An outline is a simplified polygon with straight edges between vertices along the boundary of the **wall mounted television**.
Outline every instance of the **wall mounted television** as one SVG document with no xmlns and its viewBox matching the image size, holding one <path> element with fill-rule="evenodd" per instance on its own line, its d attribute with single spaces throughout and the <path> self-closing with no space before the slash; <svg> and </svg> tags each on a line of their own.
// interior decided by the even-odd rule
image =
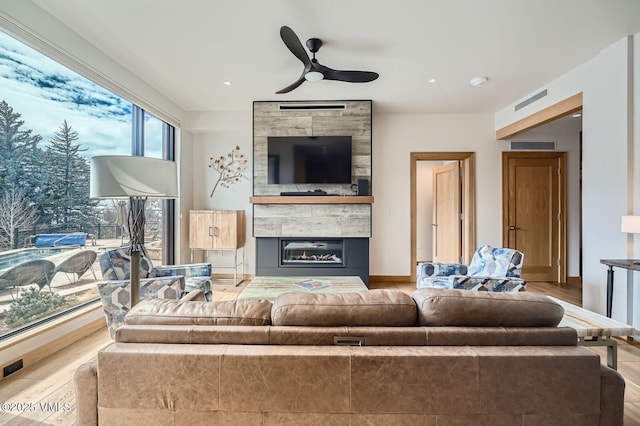
<svg viewBox="0 0 640 426">
<path fill-rule="evenodd" d="M 268 137 L 268 184 L 352 184 L 352 136 L 283 136 L 281 137 Z"/>
</svg>

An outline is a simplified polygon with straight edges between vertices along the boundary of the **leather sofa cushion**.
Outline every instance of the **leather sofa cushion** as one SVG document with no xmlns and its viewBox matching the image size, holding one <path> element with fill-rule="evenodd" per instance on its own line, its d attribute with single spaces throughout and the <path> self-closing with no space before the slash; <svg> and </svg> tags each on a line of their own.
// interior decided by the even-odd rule
<svg viewBox="0 0 640 426">
<path fill-rule="evenodd" d="M 409 295 L 397 290 L 372 290 L 352 293 L 331 294 L 311 293 L 286 293 L 277 297 L 273 304 L 271 314 L 272 324 L 276 326 L 387 326 L 391 327 L 416 326 L 417 314 L 416 304 Z"/>
<path fill-rule="evenodd" d="M 482 292 L 462 290 L 426 288 L 415 291 L 412 296 L 417 305 L 419 324 L 427 326 L 465 326 L 488 327 L 556 327 L 564 315 L 564 309 L 545 295 L 522 292 L 513 293 L 509 292 Z"/>
<path fill-rule="evenodd" d="M 116 331 L 115 341 L 121 343 L 156 343 L 179 344 L 232 344 L 265 345 L 270 344 L 270 326 L 209 325 L 129 325 L 125 324 Z"/>
<path fill-rule="evenodd" d="M 146 299 L 134 306 L 125 318 L 125 324 L 132 325 L 237 325 L 256 326 L 269 325 L 272 303 L 263 299 L 243 299 L 228 301 L 205 302 L 201 301 L 184 301 L 153 299 Z"/>
</svg>

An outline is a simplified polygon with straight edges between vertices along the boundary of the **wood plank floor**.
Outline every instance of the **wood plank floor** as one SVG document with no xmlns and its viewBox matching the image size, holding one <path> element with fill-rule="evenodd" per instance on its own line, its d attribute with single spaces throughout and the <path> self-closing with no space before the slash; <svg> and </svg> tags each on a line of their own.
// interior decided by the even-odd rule
<svg viewBox="0 0 640 426">
<path fill-rule="evenodd" d="M 73 373 L 78 366 L 94 357 L 99 349 L 109 344 L 111 340 L 106 329 L 92 334 L 7 379 L 0 382 L 0 403 L 10 402 L 13 412 L 8 412 L 0 407 L 0 425 L 75 425 L 75 393 L 73 385 Z M 624 376 L 626 381 L 624 426 L 640 425 L 640 343 L 618 338 L 618 371 Z M 577 305 L 581 305 L 581 292 L 579 287 L 546 283 L 527 283 L 527 290 L 552 296 Z M 214 288 L 215 300 L 234 300 L 247 282 L 237 287 Z M 371 284 L 371 288 L 385 288 L 402 290 L 411 295 L 415 288 L 415 283 L 391 283 Z M 606 363 L 606 348 L 588 348 L 599 354 L 604 363 Z M 20 405 L 32 411 L 21 413 L 14 412 Z"/>
</svg>

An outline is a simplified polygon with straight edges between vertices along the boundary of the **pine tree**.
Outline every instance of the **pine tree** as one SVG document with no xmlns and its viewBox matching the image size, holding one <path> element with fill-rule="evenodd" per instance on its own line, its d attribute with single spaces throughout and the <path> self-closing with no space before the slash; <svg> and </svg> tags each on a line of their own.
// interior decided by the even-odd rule
<svg viewBox="0 0 640 426">
<path fill-rule="evenodd" d="M 45 214 L 49 223 L 60 225 L 67 229 L 81 229 L 86 226 L 94 224 L 96 220 L 96 201 L 89 198 L 89 164 L 87 159 L 79 155 L 88 148 L 83 148 L 76 142 L 79 138 L 79 134 L 69 126 L 65 119 L 49 142 L 47 149 L 47 159 L 49 176 Z"/>
<path fill-rule="evenodd" d="M 0 190 L 21 193 L 28 205 L 36 209 L 36 215 L 42 215 L 42 203 L 44 199 L 44 189 L 47 178 L 46 169 L 43 165 L 43 151 L 37 144 L 42 140 L 41 136 L 32 134 L 32 130 L 23 130 L 24 121 L 20 119 L 21 115 L 13 110 L 6 101 L 0 101 L 0 153 Z"/>
</svg>

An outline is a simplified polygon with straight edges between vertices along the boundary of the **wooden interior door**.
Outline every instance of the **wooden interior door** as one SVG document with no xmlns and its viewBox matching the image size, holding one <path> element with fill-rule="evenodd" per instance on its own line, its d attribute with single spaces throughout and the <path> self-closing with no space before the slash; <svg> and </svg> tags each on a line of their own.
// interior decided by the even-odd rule
<svg viewBox="0 0 640 426">
<path fill-rule="evenodd" d="M 462 252 L 461 239 L 461 192 L 462 192 L 459 161 L 455 161 L 433 169 L 433 256 L 435 262 L 452 263 L 457 263 L 461 261 Z"/>
<path fill-rule="evenodd" d="M 518 153 L 507 152 L 503 154 L 503 246 L 516 249 L 524 253 L 522 276 L 525 280 L 558 282 L 566 280 L 560 274 L 566 274 L 564 226 L 564 163 L 565 153 L 555 152 L 522 152 Z"/>
</svg>

